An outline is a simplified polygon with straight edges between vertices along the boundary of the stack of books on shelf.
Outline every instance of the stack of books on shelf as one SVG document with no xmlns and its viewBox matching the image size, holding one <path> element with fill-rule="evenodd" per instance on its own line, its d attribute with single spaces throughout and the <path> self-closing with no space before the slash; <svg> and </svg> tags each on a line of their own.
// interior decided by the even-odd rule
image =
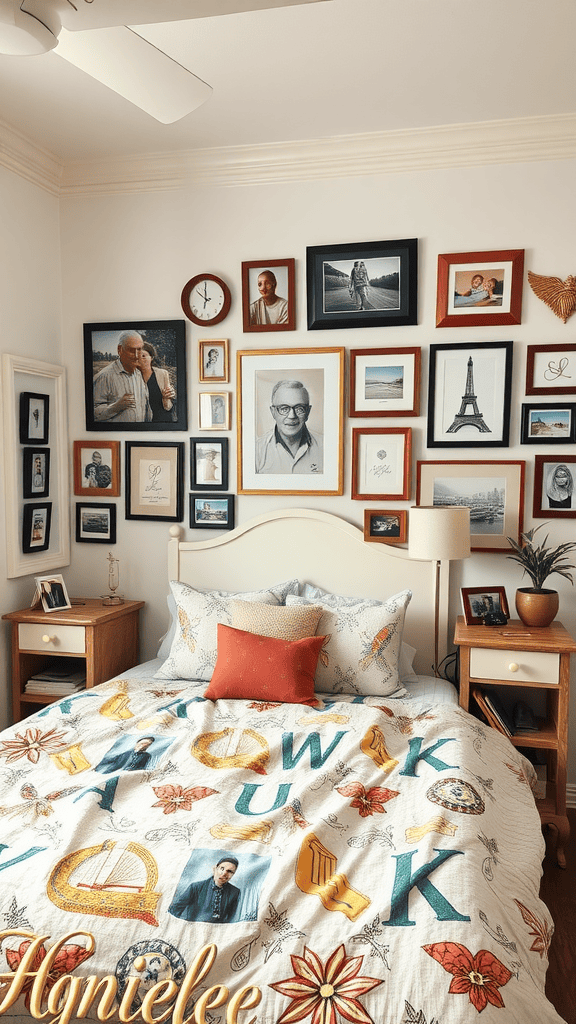
<svg viewBox="0 0 576 1024">
<path fill-rule="evenodd" d="M 43 695 L 59 697 L 64 697 L 84 688 L 86 681 L 86 667 L 84 661 L 73 659 L 54 659 L 49 668 L 37 673 L 26 682 L 25 693 L 32 695 Z"/>
<path fill-rule="evenodd" d="M 538 731 L 538 726 L 530 707 L 520 700 L 515 704 L 512 714 L 507 711 L 496 691 L 492 687 L 490 690 L 474 687 L 472 692 L 475 700 L 489 725 L 493 728 L 503 733 L 509 737 L 515 736 L 528 735 Z"/>
</svg>

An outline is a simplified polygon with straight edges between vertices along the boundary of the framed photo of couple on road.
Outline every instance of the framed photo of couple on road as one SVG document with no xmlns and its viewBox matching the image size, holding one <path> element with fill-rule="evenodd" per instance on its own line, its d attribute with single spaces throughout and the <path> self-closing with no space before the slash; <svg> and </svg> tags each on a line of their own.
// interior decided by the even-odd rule
<svg viewBox="0 0 576 1024">
<path fill-rule="evenodd" d="M 417 323 L 417 238 L 402 240 L 336 244 L 307 247 L 307 281 L 308 329 L 328 329 L 411 325 Z"/>
<path fill-rule="evenodd" d="M 288 494 L 341 495 L 343 491 L 343 426 L 344 348 L 304 348 L 243 351 L 237 352 L 238 460 L 238 494 Z"/>
<path fill-rule="evenodd" d="M 520 324 L 523 280 L 524 250 L 505 250 L 442 254 L 438 255 L 436 327 L 463 327 Z"/>
</svg>

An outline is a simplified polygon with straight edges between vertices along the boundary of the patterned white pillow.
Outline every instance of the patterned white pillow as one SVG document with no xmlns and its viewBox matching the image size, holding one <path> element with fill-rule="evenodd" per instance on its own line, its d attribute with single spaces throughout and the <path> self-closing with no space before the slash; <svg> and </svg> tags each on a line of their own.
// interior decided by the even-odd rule
<svg viewBox="0 0 576 1024">
<path fill-rule="evenodd" d="M 322 612 L 322 608 L 316 605 L 310 605 L 289 607 L 235 600 L 231 602 L 232 627 L 263 636 L 291 641 L 296 641 L 315 635 Z"/>
<path fill-rule="evenodd" d="M 328 637 L 320 655 L 315 679 L 316 691 L 323 693 L 351 693 L 360 695 L 399 696 L 404 693 L 399 674 L 399 663 L 405 615 L 412 593 L 408 589 L 380 604 L 358 601 L 346 605 L 338 604 L 331 594 L 320 600 L 315 595 L 313 603 L 322 605 L 323 610 L 316 632 Z M 287 606 L 310 604 L 310 598 L 289 595 L 286 600 Z"/>
<path fill-rule="evenodd" d="M 168 656 L 161 667 L 155 674 L 155 678 L 210 680 L 215 666 L 217 655 L 217 626 L 219 622 L 228 625 L 232 625 L 232 614 L 231 605 L 234 598 L 241 596 L 243 601 L 274 605 L 279 605 L 282 597 L 286 596 L 286 585 L 266 591 L 250 592 L 238 595 L 217 591 L 205 592 L 173 580 L 170 585 L 176 605 L 177 625 Z"/>
</svg>

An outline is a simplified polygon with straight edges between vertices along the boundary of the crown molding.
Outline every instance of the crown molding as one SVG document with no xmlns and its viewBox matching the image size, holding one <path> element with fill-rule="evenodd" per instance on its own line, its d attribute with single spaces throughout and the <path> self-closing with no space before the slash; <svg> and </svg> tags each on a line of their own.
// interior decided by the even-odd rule
<svg viewBox="0 0 576 1024">
<path fill-rule="evenodd" d="M 111 160 L 62 163 L 9 126 L 0 122 L 0 164 L 59 197 L 132 193 L 178 190 L 193 185 L 233 186 L 282 183 L 413 171 L 511 163 L 570 159 L 576 157 L 576 114 L 566 114 L 339 136 L 312 140 L 140 155 Z"/>
</svg>

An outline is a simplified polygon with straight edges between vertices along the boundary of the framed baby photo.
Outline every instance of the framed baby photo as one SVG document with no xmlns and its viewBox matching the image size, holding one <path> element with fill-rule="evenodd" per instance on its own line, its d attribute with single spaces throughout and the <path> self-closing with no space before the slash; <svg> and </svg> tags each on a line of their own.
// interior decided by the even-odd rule
<svg viewBox="0 0 576 1024">
<path fill-rule="evenodd" d="M 229 430 L 231 419 L 231 392 L 201 392 L 199 395 L 199 430 Z"/>
<path fill-rule="evenodd" d="M 349 416 L 356 417 L 419 416 L 420 394 L 420 374 L 421 348 L 410 348 L 394 347 L 375 349 L 351 349 L 350 356 Z"/>
<path fill-rule="evenodd" d="M 561 402 L 541 403 L 536 402 L 522 404 L 521 425 L 521 444 L 549 445 L 570 444 L 576 443 L 576 403 L 565 403 Z"/>
<path fill-rule="evenodd" d="M 501 586 L 486 586 L 481 588 L 477 587 L 461 588 L 461 594 L 464 616 L 466 625 L 505 625 L 509 617 L 509 610 L 505 588 Z"/>
<path fill-rule="evenodd" d="M 368 542 L 374 542 L 390 544 L 404 544 L 407 539 L 407 510 L 387 509 L 364 509 L 364 540 Z"/>
<path fill-rule="evenodd" d="M 23 498 L 36 498 L 47 497 L 49 493 L 50 463 L 50 448 L 36 448 L 32 447 L 23 449 Z"/>
<path fill-rule="evenodd" d="M 19 415 L 19 424 L 20 444 L 47 444 L 49 437 L 49 395 L 29 392 L 22 392 L 20 396 Z"/>
<path fill-rule="evenodd" d="M 417 282 L 418 268 L 417 239 L 407 239 L 325 245 L 307 248 L 307 294 L 309 330 L 401 326 L 417 324 Z"/>
<path fill-rule="evenodd" d="M 74 494 L 90 497 L 119 496 L 121 472 L 120 463 L 120 441 L 79 440 L 73 442 L 74 472 Z"/>
<path fill-rule="evenodd" d="M 524 261 L 524 249 L 441 254 L 438 258 L 436 327 L 464 327 L 517 324 L 521 323 L 521 311 Z"/>
<path fill-rule="evenodd" d="M 534 479 L 533 518 L 576 518 L 576 494 L 574 490 L 574 483 L 576 475 L 576 455 L 559 455 L 535 455 Z"/>
<path fill-rule="evenodd" d="M 198 495 L 190 494 L 190 528 L 202 529 L 232 530 L 234 526 L 234 495 L 230 494 L 224 495 L 214 495 L 208 494 Z"/>
<path fill-rule="evenodd" d="M 244 332 L 274 332 L 295 330 L 295 258 L 284 259 L 248 261 L 242 263 L 242 290 L 243 328 Z"/>
<path fill-rule="evenodd" d="M 211 339 L 209 340 L 200 340 L 198 344 L 198 356 L 199 382 L 229 382 L 229 344 L 228 339 Z"/>
<path fill-rule="evenodd" d="M 116 504 L 110 503 L 77 502 L 76 507 L 76 542 L 101 543 L 116 544 Z"/>
<path fill-rule="evenodd" d="M 227 438 L 200 438 L 190 437 L 190 488 L 194 490 L 228 490 L 228 450 L 229 442 Z"/>
</svg>

